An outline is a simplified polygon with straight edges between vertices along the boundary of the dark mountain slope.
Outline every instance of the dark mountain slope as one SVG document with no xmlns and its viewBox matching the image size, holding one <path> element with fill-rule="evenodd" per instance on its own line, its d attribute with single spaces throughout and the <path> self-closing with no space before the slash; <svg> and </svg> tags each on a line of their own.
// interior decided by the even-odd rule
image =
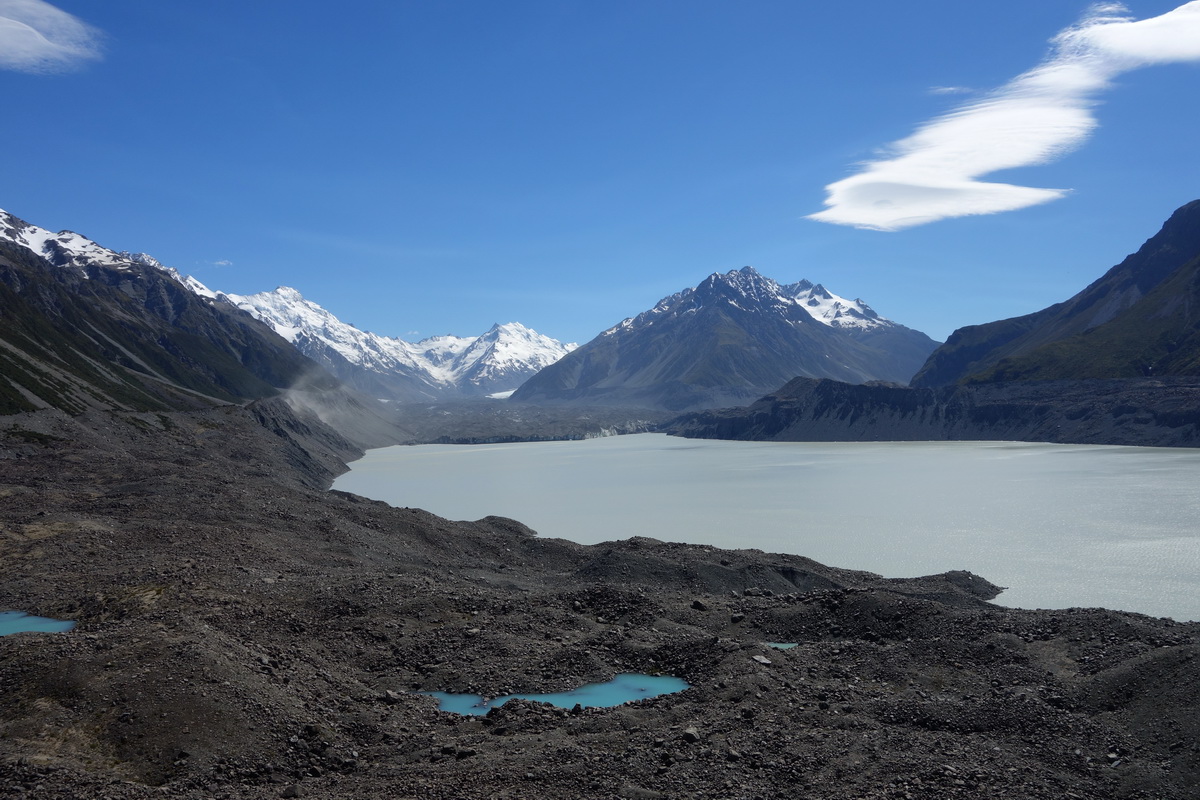
<svg viewBox="0 0 1200 800">
<path fill-rule="evenodd" d="M 88 408 L 159 410 L 267 397 L 306 378 L 331 388 L 335 382 L 268 328 L 240 311 L 221 308 L 194 294 L 163 271 L 130 260 L 122 263 L 69 263 L 59 266 L 12 242 L 0 242 L 0 413 L 12 413 L 50 407 L 76 413 Z"/>
<path fill-rule="evenodd" d="M 1026 316 L 958 329 L 930 358 L 913 379 L 913 387 L 948 385 L 974 375 L 979 380 L 1111 378 L 1145 375 L 1195 375 L 1200 349 L 1197 334 L 1197 259 L 1200 255 L 1200 200 L 1179 208 L 1156 234 L 1137 251 L 1071 299 Z"/>
<path fill-rule="evenodd" d="M 748 402 L 797 375 L 833 378 L 855 383 L 877 380 L 905 382 L 936 344 L 925 335 L 882 318 L 858 301 L 845 304 L 866 310 L 847 314 L 822 287 L 806 283 L 782 286 L 748 267 L 722 275 L 714 274 L 698 286 L 663 299 L 655 307 L 612 328 L 535 375 L 512 396 L 515 402 L 584 402 L 594 405 L 644 406 L 680 410 Z M 835 310 L 821 322 L 809 308 L 823 304 Z"/>
<path fill-rule="evenodd" d="M 1024 355 L 1005 358 L 993 367 L 967 380 L 989 382 L 1016 380 L 1053 380 L 1068 376 L 1078 379 L 1200 375 L 1200 258 L 1195 258 L 1174 272 L 1114 319 L 1092 329 L 1042 346 Z"/>
</svg>

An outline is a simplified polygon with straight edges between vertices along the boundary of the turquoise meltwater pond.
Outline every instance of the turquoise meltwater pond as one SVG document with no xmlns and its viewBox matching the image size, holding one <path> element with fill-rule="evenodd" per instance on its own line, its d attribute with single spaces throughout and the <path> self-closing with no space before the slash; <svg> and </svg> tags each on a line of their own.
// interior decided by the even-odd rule
<svg viewBox="0 0 1200 800">
<path fill-rule="evenodd" d="M 464 715 L 482 715 L 512 699 L 524 699 L 552 704 L 560 708 L 587 707 L 610 707 L 633 701 L 681 691 L 689 687 L 689 683 L 674 677 L 626 673 L 617 675 L 613 680 L 604 683 L 590 684 L 568 692 L 535 694 L 517 694 L 507 695 L 488 700 L 479 695 L 441 692 L 420 692 L 438 699 L 440 710 Z"/>
<path fill-rule="evenodd" d="M 0 615 L 0 636 L 24 632 L 64 632 L 72 629 L 76 624 L 72 621 L 66 621 L 30 615 L 19 611 L 2 611 Z"/>
</svg>

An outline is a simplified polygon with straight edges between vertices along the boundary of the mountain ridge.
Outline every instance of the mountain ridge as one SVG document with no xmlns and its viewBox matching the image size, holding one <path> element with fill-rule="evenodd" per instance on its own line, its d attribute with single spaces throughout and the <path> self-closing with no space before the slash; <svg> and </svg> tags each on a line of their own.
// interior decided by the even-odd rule
<svg viewBox="0 0 1200 800">
<path fill-rule="evenodd" d="M 258 321 L 232 308 L 220 307 L 200 297 L 157 268 L 104 248 L 69 230 L 53 235 L 6 212 L 0 212 L 0 305 L 6 311 L 0 318 L 0 412 L 13 413 L 51 407 L 77 414 L 88 409 L 162 410 L 200 407 L 270 397 L 291 386 L 307 382 L 314 387 L 333 388 L 333 378 Z"/>
<path fill-rule="evenodd" d="M 796 375 L 836 378 L 860 383 L 875 380 L 906 382 L 937 344 L 924 334 L 884 318 L 860 300 L 848 301 L 807 280 L 783 286 L 749 267 L 712 274 L 700 284 L 665 297 L 648 310 L 616 324 L 524 383 L 512 399 L 527 402 L 582 402 L 682 410 L 751 401 Z"/>
<path fill-rule="evenodd" d="M 1029 315 L 960 329 L 931 356 L 909 387 L 863 385 L 795 378 L 744 408 L 721 409 L 681 416 L 663 426 L 667 432 L 691 437 L 786 441 L 822 441 L 1003 440 L 1188 447 L 1200 445 L 1200 200 L 1177 209 L 1157 233 L 1132 254 L 1068 300 Z"/>
<path fill-rule="evenodd" d="M 495 325 L 479 337 L 434 336 L 416 343 L 359 330 L 301 295 L 298 290 L 284 286 L 271 292 L 243 295 L 216 291 L 145 253 L 111 250 L 82 235 L 68 230 L 53 233 L 0 210 L 0 240 L 22 249 L 49 264 L 88 280 L 104 271 L 134 280 L 148 269 L 157 271 L 206 303 L 248 314 L 295 347 L 305 357 L 321 365 L 349 387 L 388 401 L 422 401 L 510 392 L 526 379 L 573 348 L 515 322 Z"/>
<path fill-rule="evenodd" d="M 279 287 L 273 291 L 249 295 L 214 293 L 217 299 L 232 305 L 263 321 L 306 355 L 321 363 L 347 384 L 388 400 L 421 401 L 457 396 L 481 396 L 514 389 L 523 381 L 573 348 L 516 322 L 495 325 L 478 337 L 434 336 L 415 342 L 358 330 L 290 287 Z"/>
<path fill-rule="evenodd" d="M 1111 378 L 1177 374 L 1200 375 L 1200 199 L 1184 205 L 1171 214 L 1159 231 L 1134 252 L 1071 298 L 1027 315 L 957 329 L 912 379 L 915 387 L 940 386 L 962 381 L 1045 380 Z M 1120 359 L 1112 357 L 1114 348 L 1120 349 Z M 1180 358 L 1181 350 L 1194 356 Z"/>
</svg>

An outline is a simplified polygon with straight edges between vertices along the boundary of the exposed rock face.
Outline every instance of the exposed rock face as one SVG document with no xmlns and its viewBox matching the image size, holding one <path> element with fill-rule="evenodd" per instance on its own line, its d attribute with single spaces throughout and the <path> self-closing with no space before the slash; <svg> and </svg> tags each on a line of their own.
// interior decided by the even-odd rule
<svg viewBox="0 0 1200 800">
<path fill-rule="evenodd" d="M 806 282 L 783 286 L 747 267 L 724 274 L 713 274 L 698 286 L 663 299 L 655 307 L 608 330 L 527 380 L 513 396 L 513 401 L 625 406 L 680 410 L 747 403 L 796 376 L 824 377 L 859 383 L 874 380 L 907 381 L 937 344 L 923 334 L 883 318 L 861 302 L 837 298 L 822 287 Z"/>
<path fill-rule="evenodd" d="M 262 324 L 236 309 L 218 306 L 195 294 L 160 269 L 104 250 L 110 257 L 98 258 L 87 240 L 70 233 L 67 242 L 87 242 L 91 247 L 67 250 L 54 238 L 43 246 L 61 263 L 53 263 L 25 246 L 0 237 L 0 414 L 55 407 L 75 414 L 89 408 L 144 409 L 192 408 L 271 396 L 286 387 L 302 383 L 329 389 L 336 381 Z M 0 228 L 11 236 L 20 231 L 39 230 L 3 213 Z"/>
<path fill-rule="evenodd" d="M 916 387 L 941 386 L 961 381 L 1050 380 L 1183 376 L 1200 376 L 1200 200 L 1179 208 L 1156 234 L 1137 251 L 1071 299 L 1029 315 L 960 329 L 932 354 L 911 382 Z"/>
<path fill-rule="evenodd" d="M 49 411 L 0 418 L 0 549 L 6 605 L 79 623 L 70 634 L 22 634 L 0 638 L 0 790 L 5 796 L 138 798 L 481 798 L 773 797 L 783 788 L 817 800 L 914 797 L 1191 799 L 1200 776 L 1200 625 L 1103 610 L 1023 611 L 989 605 L 999 587 L 962 572 L 900 580 L 827 567 L 805 558 L 632 539 L 588 547 L 537 536 L 518 522 L 495 518 L 459 523 L 322 488 L 355 446 L 276 399 L 268 403 L 187 413 L 89 412 L 75 418 Z M 480 719 L 445 714 L 415 689 L 500 694 L 575 688 L 622 672 L 655 672 L 685 678 L 692 688 L 619 708 L 572 711 L 516 700 Z M 784 652 L 765 642 L 797 643 Z"/>
<path fill-rule="evenodd" d="M 435 336 L 415 343 L 358 330 L 288 287 L 245 297 L 217 292 L 142 253 L 116 252 L 72 231 L 50 232 L 0 210 L 0 256 L 8 256 L 2 280 L 18 297 L 0 297 L 10 331 L 22 339 L 11 347 L 24 355 L 6 357 L 28 363 L 8 369 L 21 375 L 18 388 L 0 384 L 1 412 L 53 406 L 78 410 L 91 407 L 181 407 L 169 401 L 127 397 L 128 387 L 110 384 L 113 376 L 96 374 L 98 362 L 135 370 L 135 384 L 148 377 L 168 386 L 152 395 L 180 388 L 200 391 L 221 402 L 268 396 L 283 387 L 330 388 L 333 375 L 350 388 L 384 400 L 414 401 L 477 396 L 513 390 L 523 381 L 573 348 L 515 323 L 497 324 L 478 337 Z M 28 350 L 32 328 L 64 328 L 51 336 L 57 357 L 45 363 L 46 335 L 33 335 L 40 345 Z M 290 342 L 299 353 L 280 348 L 279 336 Z M 122 294 L 97 292 L 101 284 Z M 156 341 L 166 354 L 146 345 Z M 69 391 L 56 384 L 81 385 Z M 52 321 L 35 319 L 48 313 Z"/>
<path fill-rule="evenodd" d="M 857 385 L 799 378 L 749 406 L 688 414 L 666 423 L 660 430 L 687 437 L 779 441 L 885 441 L 986 440 L 1200 447 L 1200 381 L 1187 379 L 1031 382 L 916 389 L 892 385 Z"/>
</svg>

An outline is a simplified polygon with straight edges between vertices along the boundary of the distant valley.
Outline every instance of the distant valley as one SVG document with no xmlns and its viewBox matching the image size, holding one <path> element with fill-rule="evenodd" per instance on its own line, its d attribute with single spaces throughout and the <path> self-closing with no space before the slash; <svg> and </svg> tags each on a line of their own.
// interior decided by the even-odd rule
<svg viewBox="0 0 1200 800">
<path fill-rule="evenodd" d="M 278 336 L 321 368 L 306 375 L 305 382 L 333 379 L 369 398 L 400 403 L 424 403 L 512 394 L 514 402 L 591 407 L 632 408 L 654 413 L 748 403 L 797 375 L 861 383 L 875 381 L 905 383 L 938 345 L 929 336 L 881 316 L 861 300 L 847 300 L 810 281 L 781 285 L 750 267 L 710 276 L 698 285 L 662 299 L 652 308 L 622 321 L 583 346 L 557 341 L 517 323 L 497 324 L 479 337 L 439 336 L 413 342 L 356 329 L 289 286 L 246 296 L 216 291 L 143 253 L 115 252 L 69 230 L 56 234 L 0 211 L 0 243 L 16 250 L 17 260 L 43 261 L 50 269 L 42 278 L 81 287 L 107 282 L 129 298 L 145 295 L 139 316 L 148 311 L 157 324 L 187 321 L 175 308 L 219 318 L 243 327 L 251 325 L 239 312 L 263 324 L 272 332 L 270 349 L 278 349 Z M 277 389 L 294 387 L 306 370 L 296 366 L 289 382 L 276 375 L 258 376 Z M 252 355 L 242 347 L 235 372 L 255 369 Z M 208 336 L 228 351 L 227 335 L 208 325 Z M 143 358 L 134 372 L 147 372 Z M 265 383 L 248 396 L 269 390 Z M 113 342 L 95 341 L 101 349 Z M 194 358 L 190 367 L 204 369 Z"/>
<path fill-rule="evenodd" d="M 55 234 L 6 214 L 0 217 L 0 289 L 6 312 L 0 320 L 0 400 L 6 413 L 55 407 L 73 414 L 92 408 L 154 411 L 253 401 L 283 392 L 362 444 L 427 441 L 466 442 L 538 440 L 660 429 L 687 436 L 790 440 L 1003 439 L 1195 446 L 1200 440 L 1200 205 L 1199 200 L 1176 211 L 1156 236 L 1073 298 L 1030 315 L 957 330 L 944 345 L 880 315 L 861 300 L 849 300 L 808 281 L 782 285 L 749 267 L 714 275 L 613 326 L 582 346 L 563 344 L 515 323 L 496 325 L 479 337 L 438 336 L 415 343 L 357 330 L 289 287 L 244 297 L 216 292 L 144 255 L 114 252 L 68 230 Z M 482 400 L 513 393 L 509 402 Z"/>
</svg>

